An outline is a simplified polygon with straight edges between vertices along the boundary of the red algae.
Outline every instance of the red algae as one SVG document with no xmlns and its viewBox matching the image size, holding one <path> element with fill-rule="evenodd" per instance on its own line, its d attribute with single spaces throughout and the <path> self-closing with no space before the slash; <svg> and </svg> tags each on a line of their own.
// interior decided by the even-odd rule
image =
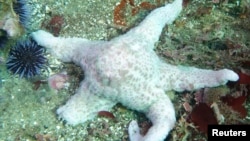
<svg viewBox="0 0 250 141">
<path fill-rule="evenodd" d="M 247 111 L 243 104 L 245 103 L 247 96 L 245 96 L 243 95 L 235 98 L 235 97 L 229 95 L 225 95 L 227 96 L 221 98 L 221 100 L 229 106 L 235 111 L 239 113 L 242 118 L 245 118 L 247 115 Z"/>
<path fill-rule="evenodd" d="M 157 7 L 156 5 L 151 4 L 148 2 L 142 2 L 141 4 L 140 2 L 140 6 L 139 4 L 140 8 L 147 10 L 151 10 Z"/>
<path fill-rule="evenodd" d="M 152 4 L 149 2 L 142 2 L 137 5 L 135 5 L 134 0 L 121 0 L 119 4 L 115 7 L 113 14 L 113 20 L 116 25 L 125 26 L 127 26 L 126 21 L 126 15 L 125 17 L 126 8 L 131 8 L 131 10 L 129 16 L 134 16 L 139 13 L 140 10 L 152 10 L 162 5 L 163 2 L 164 4 L 164 0 L 162 3 L 160 0 L 157 0 L 156 4 Z"/>
<path fill-rule="evenodd" d="M 199 104 L 195 106 L 189 116 L 190 117 L 190 121 L 194 123 L 194 124 L 199 127 L 198 128 L 201 132 L 206 133 L 207 133 L 207 126 L 210 124 L 218 124 L 217 121 L 216 116 L 215 118 L 213 110 L 206 104 L 204 103 L 199 103 Z"/>
<path fill-rule="evenodd" d="M 241 84 L 250 84 L 250 76 L 242 72 L 239 72 L 238 75 L 239 75 L 239 79 L 238 83 Z"/>
<path fill-rule="evenodd" d="M 126 26 L 125 17 L 126 0 L 121 0 L 121 2 L 115 7 L 113 15 L 114 15 L 114 23 L 118 25 L 125 26 Z"/>
<path fill-rule="evenodd" d="M 63 16 L 59 15 L 54 15 L 46 25 L 45 23 L 45 28 L 49 31 L 53 33 L 54 36 L 59 36 L 59 35 L 64 23 L 65 23 Z"/>
<path fill-rule="evenodd" d="M 106 111 L 99 111 L 98 114 L 98 116 L 103 117 L 110 118 L 111 119 L 115 119 L 115 115 L 114 117 L 113 113 Z"/>
</svg>

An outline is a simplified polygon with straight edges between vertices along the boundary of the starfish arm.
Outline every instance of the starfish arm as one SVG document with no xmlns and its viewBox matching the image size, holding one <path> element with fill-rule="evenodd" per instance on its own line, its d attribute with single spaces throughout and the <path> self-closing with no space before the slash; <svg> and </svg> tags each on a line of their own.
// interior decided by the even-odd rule
<svg viewBox="0 0 250 141">
<path fill-rule="evenodd" d="M 175 0 L 174 2 L 170 4 L 166 4 L 165 6 L 158 8 L 154 10 L 137 26 L 132 29 L 127 33 L 124 36 L 126 39 L 132 37 L 137 38 L 131 40 L 138 40 L 142 44 L 144 43 L 143 47 L 147 46 L 148 47 L 153 50 L 155 42 L 157 42 L 161 34 L 162 30 L 166 24 L 170 24 L 177 18 L 180 13 L 182 9 L 182 0 Z"/>
<path fill-rule="evenodd" d="M 136 121 L 132 121 L 130 124 L 128 129 L 130 141 L 162 141 L 166 138 L 169 133 L 169 131 L 173 128 L 176 121 L 174 108 L 169 98 L 163 93 L 160 95 L 162 96 L 158 101 L 151 105 L 149 109 L 146 114 L 149 119 L 151 120 L 153 125 L 152 126 L 148 131 L 145 136 L 142 136 L 139 131 L 139 127 Z"/>
<path fill-rule="evenodd" d="M 116 103 L 112 101 L 102 98 L 91 93 L 89 91 L 84 82 L 83 83 L 79 89 L 78 89 L 77 93 L 70 98 L 65 105 L 57 109 L 57 113 L 59 116 L 61 118 L 67 122 L 68 124 L 75 125 L 80 123 L 84 123 L 86 121 L 90 119 L 93 119 L 96 115 L 97 117 L 98 112 L 103 111 L 109 111 Z"/>
<path fill-rule="evenodd" d="M 133 120 L 134 121 L 131 121 L 128 128 L 129 138 L 130 141 L 141 141 L 143 137 L 140 133 L 140 129 L 138 125 L 137 121 Z"/>
<path fill-rule="evenodd" d="M 229 81 L 236 81 L 240 78 L 239 77 L 236 73 L 231 70 L 227 69 L 224 69 L 216 71 L 203 69 L 199 69 L 194 67 L 174 66 L 169 64 L 165 64 L 163 69 L 161 71 L 161 75 L 160 79 L 162 86 L 165 90 L 171 90 L 171 89 L 176 91 L 193 90 L 202 88 L 207 87 L 214 87 L 225 84 Z"/>
<path fill-rule="evenodd" d="M 70 38 L 56 37 L 52 35 L 52 34 L 42 30 L 40 30 L 32 33 L 32 38 L 40 45 L 46 47 L 51 54 L 57 58 L 65 62 L 76 62 L 81 59 L 82 56 L 87 56 L 88 53 L 89 55 L 89 51 L 91 51 L 93 55 L 93 46 L 98 47 L 98 45 L 102 44 L 105 42 L 103 41 L 91 41 L 87 39 L 83 38 Z"/>
</svg>

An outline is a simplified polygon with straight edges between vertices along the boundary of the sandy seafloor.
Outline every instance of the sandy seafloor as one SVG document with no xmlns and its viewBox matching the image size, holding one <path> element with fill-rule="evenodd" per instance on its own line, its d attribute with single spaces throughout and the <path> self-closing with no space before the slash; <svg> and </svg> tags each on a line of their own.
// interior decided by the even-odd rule
<svg viewBox="0 0 250 141">
<path fill-rule="evenodd" d="M 116 118 L 114 119 L 102 117 L 98 117 L 83 124 L 72 126 L 66 124 L 58 119 L 55 111 L 59 106 L 64 104 L 75 91 L 78 86 L 83 74 L 77 66 L 67 63 L 63 63 L 47 54 L 49 66 L 48 71 L 44 71 L 42 75 L 34 79 L 45 80 L 52 74 L 67 71 L 70 77 L 68 87 L 57 91 L 52 89 L 46 84 L 41 84 L 37 90 L 34 90 L 34 81 L 19 78 L 8 73 L 1 63 L 0 104 L 0 141 L 59 141 L 128 141 L 127 127 L 130 121 L 136 119 L 142 122 L 148 120 L 141 114 L 127 109 L 121 105 L 115 106 L 111 112 Z M 218 69 L 223 68 L 240 69 L 238 62 L 250 61 L 250 18 L 249 11 L 243 9 L 250 6 L 249 0 L 243 0 L 246 2 L 240 6 L 230 2 L 226 5 L 213 4 L 210 0 L 193 0 L 187 6 L 174 24 L 165 28 L 159 41 L 156 46 L 156 51 L 166 61 L 173 64 L 179 64 L 191 66 L 195 66 L 208 69 Z M 32 13 L 30 29 L 27 31 L 27 35 L 33 31 L 40 29 L 45 29 L 41 26 L 44 21 L 48 21 L 53 15 L 62 15 L 65 20 L 59 36 L 72 37 L 74 36 L 87 38 L 93 40 L 108 40 L 125 32 L 130 28 L 135 26 L 147 15 L 148 11 L 142 10 L 134 16 L 129 13 L 127 8 L 126 16 L 127 28 L 121 28 L 113 23 L 113 12 L 115 7 L 121 0 L 28 0 L 29 5 L 33 8 Z M 166 140 L 202 140 L 206 140 L 206 135 L 194 129 L 180 129 L 183 123 L 181 116 L 187 113 L 183 112 L 182 102 L 183 98 L 179 93 L 172 97 L 177 113 L 177 126 Z M 228 39 L 235 44 L 240 44 L 240 48 L 233 48 L 234 55 L 230 54 L 232 50 L 221 48 L 226 46 L 222 43 Z M 250 115 L 250 103 L 248 98 L 245 104 L 248 114 L 244 120 L 244 123 L 249 123 Z M 136 5 L 146 0 L 135 0 Z M 240 17 L 243 12 L 247 13 L 245 17 Z M 154 0 L 147 1 L 154 3 Z M 181 136 L 176 139 L 176 135 Z M 237 1 L 242 4 L 241 0 Z M 192 94 L 191 92 L 184 94 Z M 184 136 L 179 132 L 183 132 Z M 206 9 L 207 6 L 211 8 Z"/>
</svg>

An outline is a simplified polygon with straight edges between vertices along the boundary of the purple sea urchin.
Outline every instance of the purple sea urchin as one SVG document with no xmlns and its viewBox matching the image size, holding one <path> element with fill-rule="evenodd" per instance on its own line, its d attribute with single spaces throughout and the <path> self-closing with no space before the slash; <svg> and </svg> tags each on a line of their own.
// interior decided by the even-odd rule
<svg viewBox="0 0 250 141">
<path fill-rule="evenodd" d="M 7 34 L 7 32 L 1 29 L 0 30 L 0 49 L 3 48 L 6 43 L 8 39 Z"/>
<path fill-rule="evenodd" d="M 35 41 L 31 40 L 23 40 L 25 41 L 21 41 L 17 42 L 15 46 L 10 50 L 9 57 L 8 57 L 6 65 L 7 65 L 7 69 L 13 73 L 13 74 L 17 74 L 22 78 L 30 78 L 41 73 L 41 69 L 45 68 L 46 59 L 44 56 L 45 50 L 46 49 L 41 46 L 38 45 Z"/>
<path fill-rule="evenodd" d="M 5 1 L 0 1 L 0 29 L 2 29 L 6 31 L 8 36 L 12 37 L 16 37 L 21 35 L 23 34 L 25 30 L 23 29 L 27 29 L 29 24 L 29 20 L 31 16 L 31 9 L 26 0 L 3 0 Z"/>
<path fill-rule="evenodd" d="M 13 9 L 18 16 L 19 18 L 19 22 L 22 26 L 26 28 L 28 27 L 28 23 L 30 18 L 30 8 L 27 4 L 26 0 L 17 0 L 13 2 Z"/>
</svg>

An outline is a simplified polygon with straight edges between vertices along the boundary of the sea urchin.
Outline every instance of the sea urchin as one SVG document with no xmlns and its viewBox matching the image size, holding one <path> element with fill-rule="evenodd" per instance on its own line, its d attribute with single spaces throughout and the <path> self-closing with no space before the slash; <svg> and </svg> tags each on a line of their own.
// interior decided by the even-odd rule
<svg viewBox="0 0 250 141">
<path fill-rule="evenodd" d="M 7 32 L 1 29 L 0 30 L 0 49 L 4 47 L 7 42 L 8 38 L 7 36 Z"/>
<path fill-rule="evenodd" d="M 18 15 L 19 19 L 19 23 L 24 27 L 26 28 L 28 27 L 28 23 L 30 18 L 31 11 L 30 8 L 27 4 L 26 0 L 15 0 L 17 1 L 13 1 L 13 8 L 14 12 Z"/>
<path fill-rule="evenodd" d="M 30 78 L 41 73 L 41 69 L 45 68 L 46 58 L 44 57 L 45 49 L 44 47 L 38 45 L 35 41 L 31 40 L 23 40 L 25 41 L 20 41 L 16 43 L 16 45 L 11 48 L 8 59 L 6 64 L 8 70 L 15 74 L 18 74 L 21 78 L 25 77 L 26 78 Z"/>
</svg>

